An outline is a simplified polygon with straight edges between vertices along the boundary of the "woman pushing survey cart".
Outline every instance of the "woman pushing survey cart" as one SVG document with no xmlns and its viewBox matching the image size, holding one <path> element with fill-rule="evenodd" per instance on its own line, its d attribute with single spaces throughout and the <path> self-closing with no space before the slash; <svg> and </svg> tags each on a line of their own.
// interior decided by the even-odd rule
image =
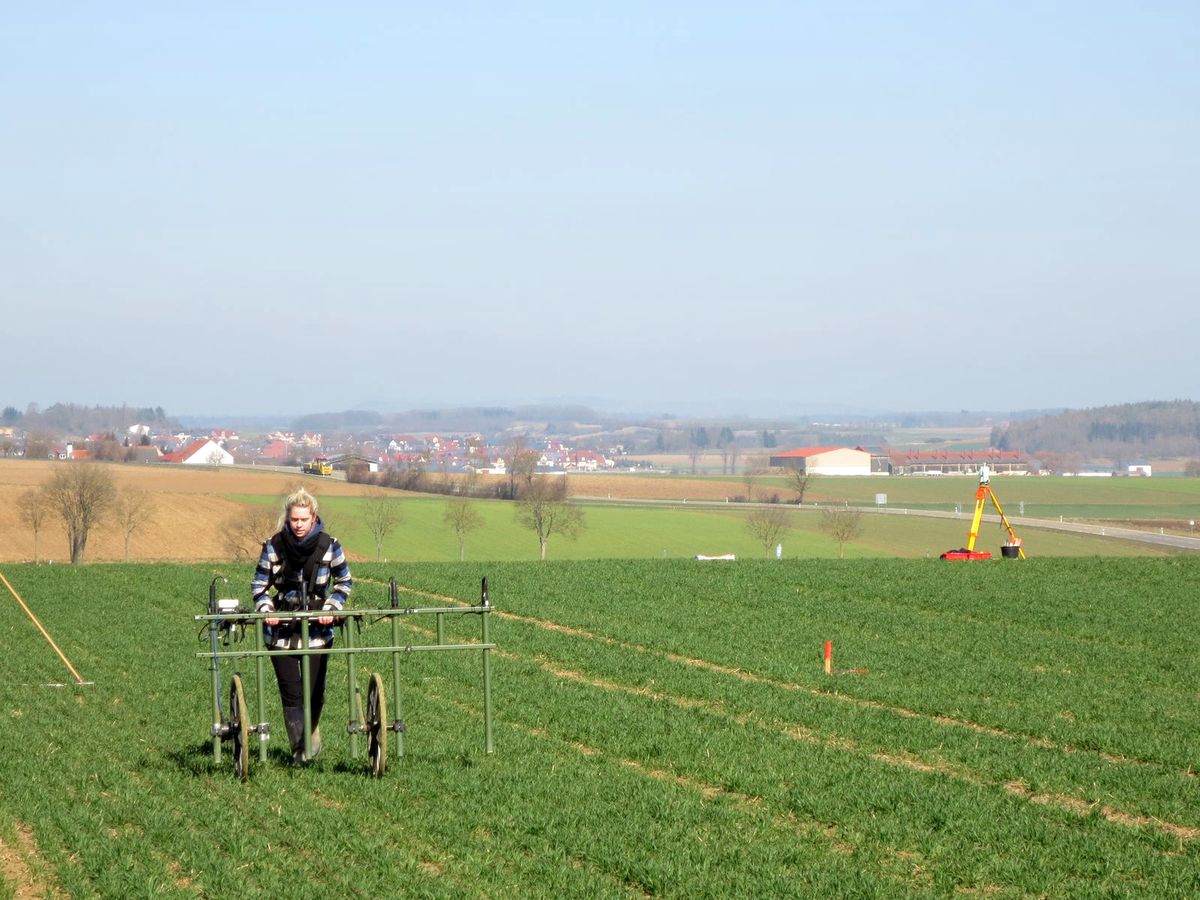
<svg viewBox="0 0 1200 900">
<path fill-rule="evenodd" d="M 345 656 L 347 663 L 349 757 L 358 758 L 358 736 L 366 736 L 367 764 L 372 775 L 383 776 L 388 754 L 388 732 L 395 732 L 394 756 L 403 757 L 405 724 L 400 713 L 401 661 L 420 651 L 475 651 L 482 656 L 484 753 L 492 754 L 491 651 L 496 648 L 490 637 L 490 604 L 486 577 L 483 581 L 479 605 L 446 606 L 425 608 L 399 607 L 399 588 L 394 577 L 389 583 L 390 609 L 342 609 L 336 621 L 343 628 L 345 647 L 307 647 L 310 628 L 317 631 L 328 610 L 244 612 L 238 599 L 217 599 L 218 575 L 209 586 L 208 614 L 194 617 L 206 623 L 211 648 L 196 655 L 209 658 L 212 677 L 212 730 L 214 763 L 220 761 L 222 742 L 232 743 L 234 776 L 245 781 L 249 772 L 251 735 L 258 735 L 260 763 L 266 761 L 270 728 L 266 718 L 264 659 L 277 657 L 280 652 L 266 647 L 266 619 L 287 619 L 300 630 L 299 648 L 287 654 L 300 657 L 302 698 L 305 724 L 311 727 L 311 661 L 318 657 Z M 393 718 L 389 720 L 383 675 L 370 672 L 365 707 L 358 685 L 356 657 L 381 653 L 391 655 Z M 433 615 L 436 619 L 435 644 L 413 644 L 402 641 L 401 621 L 406 617 Z M 227 714 L 224 704 L 221 665 L 237 666 L 253 659 L 254 693 L 257 697 L 257 722 L 251 721 L 242 671 L 235 671 L 229 678 Z M 481 626 L 480 639 L 451 642 L 446 637 L 446 620 L 459 620 L 478 615 Z M 374 645 L 364 638 L 370 624 L 389 622 L 391 644 Z M 306 758 L 311 759 L 311 734 L 307 726 L 303 737 Z M 234 646 L 246 639 L 248 631 L 254 637 L 253 650 Z"/>
</svg>

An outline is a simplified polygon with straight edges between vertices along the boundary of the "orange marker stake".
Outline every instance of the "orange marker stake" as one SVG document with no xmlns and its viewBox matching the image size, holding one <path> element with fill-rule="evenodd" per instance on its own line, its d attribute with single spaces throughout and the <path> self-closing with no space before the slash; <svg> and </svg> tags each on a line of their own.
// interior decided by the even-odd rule
<svg viewBox="0 0 1200 900">
<path fill-rule="evenodd" d="M 824 670 L 826 675 L 832 675 L 832 641 L 827 640 L 824 645 Z"/>
</svg>

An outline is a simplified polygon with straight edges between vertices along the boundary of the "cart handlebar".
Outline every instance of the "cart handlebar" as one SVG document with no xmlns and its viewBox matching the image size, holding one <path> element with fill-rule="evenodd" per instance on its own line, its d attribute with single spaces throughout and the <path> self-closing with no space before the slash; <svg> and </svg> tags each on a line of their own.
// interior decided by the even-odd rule
<svg viewBox="0 0 1200 900">
<path fill-rule="evenodd" d="M 490 613 L 493 609 L 489 606 L 472 606 L 470 607 L 437 607 L 419 608 L 415 607 L 391 609 L 320 610 L 302 611 L 276 610 L 263 612 L 235 611 L 227 613 L 195 615 L 194 621 L 224 621 L 249 622 L 261 619 L 274 618 L 285 620 L 315 619 L 325 617 L 332 617 L 339 620 L 352 618 L 379 617 L 388 618 L 405 615 L 426 614 L 439 614 Z"/>
</svg>

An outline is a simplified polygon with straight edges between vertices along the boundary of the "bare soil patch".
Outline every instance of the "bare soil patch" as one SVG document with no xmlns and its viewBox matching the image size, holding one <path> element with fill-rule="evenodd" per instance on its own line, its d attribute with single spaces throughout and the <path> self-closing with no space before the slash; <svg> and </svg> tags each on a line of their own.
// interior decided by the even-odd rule
<svg viewBox="0 0 1200 900">
<path fill-rule="evenodd" d="M 23 823 L 17 821 L 14 825 L 17 836 L 17 846 L 10 846 L 0 839 L 0 872 L 3 876 L 2 884 L 12 889 L 14 898 L 39 898 L 64 896 L 56 885 L 43 883 L 35 875 L 30 862 L 38 859 L 40 854 L 31 830 Z"/>
<path fill-rule="evenodd" d="M 331 479 L 320 479 L 289 473 L 229 468 L 190 467 L 161 464 L 101 464 L 110 470 L 118 489 L 137 489 L 152 492 L 157 510 L 152 523 L 134 533 L 130 542 L 130 560 L 196 561 L 229 558 L 222 537 L 225 523 L 245 509 L 245 505 L 230 495 L 265 495 L 282 497 L 301 484 L 316 496 L 359 496 L 378 489 Z M 16 504 L 21 494 L 49 480 L 56 467 L 79 463 L 0 459 L 0 531 L 6 538 L 0 542 L 0 562 L 30 561 L 34 559 L 34 539 L 31 531 L 20 519 Z M 86 555 L 87 561 L 119 561 L 124 559 L 124 536 L 113 522 L 107 522 L 90 535 Z M 70 558 L 67 542 L 60 520 L 52 515 L 38 537 L 38 559 L 61 562 Z"/>
</svg>

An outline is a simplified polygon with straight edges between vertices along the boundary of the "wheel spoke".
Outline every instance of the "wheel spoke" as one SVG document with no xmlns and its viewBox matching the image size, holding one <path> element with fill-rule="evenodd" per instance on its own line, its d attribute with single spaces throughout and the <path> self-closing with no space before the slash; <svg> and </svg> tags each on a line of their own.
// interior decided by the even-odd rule
<svg viewBox="0 0 1200 900">
<path fill-rule="evenodd" d="M 249 718 L 241 676 L 236 674 L 231 678 L 230 695 L 230 727 L 233 746 L 234 777 L 245 782 L 249 774 Z"/>
<path fill-rule="evenodd" d="M 378 673 L 373 673 L 368 690 L 366 723 L 368 738 L 368 759 L 372 775 L 379 777 L 383 775 L 386 767 L 387 749 L 387 711 L 382 679 Z"/>
</svg>

